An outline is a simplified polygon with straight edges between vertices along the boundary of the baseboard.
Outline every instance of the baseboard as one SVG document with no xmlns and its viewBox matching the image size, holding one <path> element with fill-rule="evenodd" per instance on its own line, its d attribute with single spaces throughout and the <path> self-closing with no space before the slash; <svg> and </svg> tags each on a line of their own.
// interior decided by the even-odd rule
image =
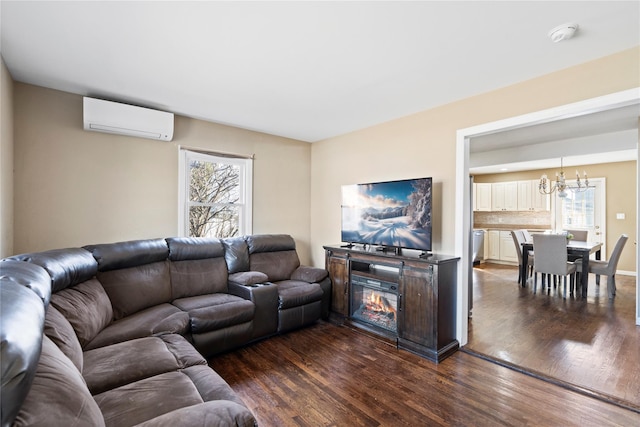
<svg viewBox="0 0 640 427">
<path fill-rule="evenodd" d="M 620 270 L 616 270 L 616 275 L 621 275 L 637 277 L 637 272 L 631 271 Z"/>
</svg>

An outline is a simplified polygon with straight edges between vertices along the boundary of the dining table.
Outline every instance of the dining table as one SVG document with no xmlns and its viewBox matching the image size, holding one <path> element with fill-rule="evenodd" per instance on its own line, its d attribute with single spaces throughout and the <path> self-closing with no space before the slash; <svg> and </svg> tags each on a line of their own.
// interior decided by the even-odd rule
<svg viewBox="0 0 640 427">
<path fill-rule="evenodd" d="M 589 262 L 590 255 L 595 253 L 595 259 L 600 261 L 601 255 L 602 243 L 581 241 L 569 240 L 567 243 L 567 252 L 569 259 L 580 260 L 583 274 L 580 275 L 581 294 L 583 298 L 587 298 Z M 521 282 L 524 288 L 526 285 L 528 258 L 529 252 L 534 250 L 533 241 L 526 241 L 522 243 L 522 254 L 521 277 L 525 279 Z"/>
</svg>

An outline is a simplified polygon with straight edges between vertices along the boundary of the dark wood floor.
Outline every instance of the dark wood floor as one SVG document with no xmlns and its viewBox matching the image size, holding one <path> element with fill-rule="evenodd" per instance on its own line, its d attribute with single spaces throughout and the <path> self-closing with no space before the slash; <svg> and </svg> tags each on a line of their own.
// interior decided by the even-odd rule
<svg viewBox="0 0 640 427">
<path fill-rule="evenodd" d="M 635 277 L 617 275 L 617 295 L 612 301 L 607 298 L 606 278 L 596 287 L 593 274 L 589 280 L 588 296 L 586 300 L 569 296 L 565 299 L 555 290 L 540 292 L 533 294 L 531 280 L 526 288 L 517 286 L 517 268 L 484 263 L 481 267 L 474 268 L 474 306 L 469 327 L 469 341 L 466 348 L 519 367 L 527 371 L 558 380 L 640 409 L 640 327 L 635 325 Z"/>
<path fill-rule="evenodd" d="M 384 342 L 343 326 L 320 322 L 313 326 L 272 338 L 212 359 L 209 364 L 230 384 L 256 416 L 261 426 L 541 426 L 640 426 L 640 414 L 548 383 L 460 351 L 438 364 L 402 350 L 398 350 Z"/>
</svg>

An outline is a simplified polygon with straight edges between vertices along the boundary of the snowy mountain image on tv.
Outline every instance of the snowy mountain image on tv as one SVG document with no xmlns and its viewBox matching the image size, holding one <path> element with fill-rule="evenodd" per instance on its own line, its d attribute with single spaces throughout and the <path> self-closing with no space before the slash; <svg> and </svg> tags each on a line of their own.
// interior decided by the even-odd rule
<svg viewBox="0 0 640 427">
<path fill-rule="evenodd" d="M 431 251 L 431 222 L 432 178 L 422 178 L 406 180 L 342 186 L 342 241 L 353 243 L 362 243 L 392 247 L 415 249 Z"/>
</svg>

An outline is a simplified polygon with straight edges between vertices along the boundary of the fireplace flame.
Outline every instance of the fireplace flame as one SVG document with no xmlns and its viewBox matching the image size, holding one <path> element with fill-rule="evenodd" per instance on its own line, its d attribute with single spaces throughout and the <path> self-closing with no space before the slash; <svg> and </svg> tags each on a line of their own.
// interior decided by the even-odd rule
<svg viewBox="0 0 640 427">
<path fill-rule="evenodd" d="M 391 318 L 396 318 L 396 310 L 390 302 L 384 297 L 380 294 L 376 292 L 372 292 L 370 295 L 366 304 L 366 310 L 371 312 L 378 313 L 386 315 Z"/>
</svg>

